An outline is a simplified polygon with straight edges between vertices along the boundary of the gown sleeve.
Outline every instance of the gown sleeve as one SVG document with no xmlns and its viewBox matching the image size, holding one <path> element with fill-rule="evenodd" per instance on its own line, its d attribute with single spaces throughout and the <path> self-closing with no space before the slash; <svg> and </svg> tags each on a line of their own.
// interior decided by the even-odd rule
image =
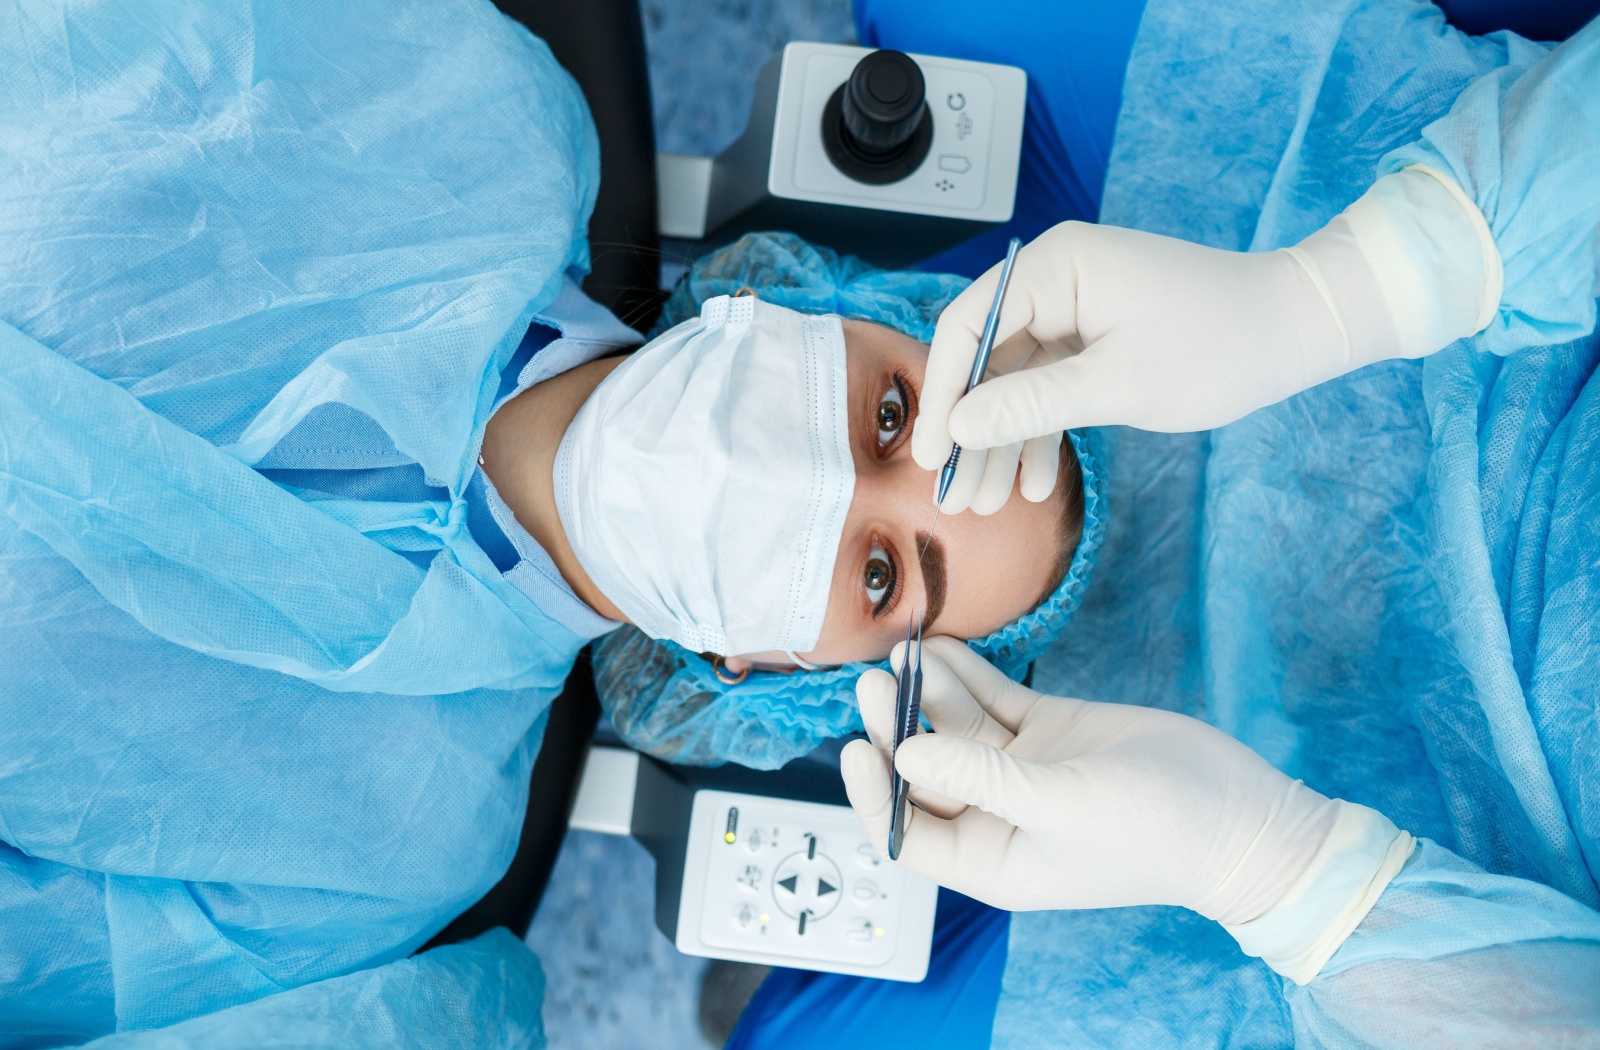
<svg viewBox="0 0 1600 1050">
<path fill-rule="evenodd" d="M 1503 355 L 1524 347 L 1557 344 L 1580 338 L 1594 330 L 1600 282 L 1600 127 L 1600 22 L 1598 18 L 1535 65 L 1502 67 L 1473 82 L 1459 96 L 1447 114 L 1425 127 L 1420 138 L 1383 158 L 1380 175 L 1420 164 L 1451 177 L 1483 214 L 1502 260 L 1505 282 L 1497 316 L 1476 339 L 1477 346 Z"/>
<path fill-rule="evenodd" d="M 1534 881 L 1489 873 L 1425 838 L 1368 914 L 1316 978 L 1303 986 L 1284 980 L 1298 1046 L 1326 1047 L 1505 1046 L 1510 1045 L 1585 1046 L 1600 1041 L 1600 914 L 1554 889 Z"/>
<path fill-rule="evenodd" d="M 1309 982 L 1283 981 L 1298 1046 L 1600 1046 L 1600 913 L 1593 909 L 1593 874 L 1566 870 L 1566 892 L 1532 879 L 1492 873 L 1427 838 L 1414 851 L 1343 944 Z M 1473 348 L 1505 355 L 1520 350 L 1591 360 L 1600 280 L 1600 21 L 1596 21 L 1534 65 L 1496 70 L 1467 86 L 1445 116 L 1426 126 L 1418 140 L 1387 155 L 1378 172 L 1383 175 L 1421 164 L 1453 180 L 1483 215 L 1503 264 L 1503 290 L 1495 318 L 1472 342 Z M 1593 790 L 1592 762 L 1570 757 L 1585 750 L 1592 731 L 1575 722 L 1553 725 L 1535 709 L 1523 716 L 1542 727 L 1543 760 L 1505 771 L 1526 799 L 1541 797 L 1529 771 L 1570 769 L 1564 812 L 1553 819 L 1575 839 L 1567 854 L 1595 858 L 1592 808 L 1582 800 Z M 1583 570 L 1560 587 L 1557 569 L 1567 564 L 1553 532 L 1544 556 L 1546 601 L 1586 601 Z M 1530 687 L 1535 694 L 1555 676 L 1580 695 L 1593 689 L 1579 666 L 1541 667 Z M 1590 415 L 1581 396 L 1566 422 L 1576 458 Z M 1474 370 L 1469 359 L 1441 362 L 1431 376 Z M 1577 470 L 1567 469 L 1561 483 L 1573 492 L 1590 490 Z M 1481 452 L 1475 435 L 1466 444 L 1475 478 Z"/>
</svg>

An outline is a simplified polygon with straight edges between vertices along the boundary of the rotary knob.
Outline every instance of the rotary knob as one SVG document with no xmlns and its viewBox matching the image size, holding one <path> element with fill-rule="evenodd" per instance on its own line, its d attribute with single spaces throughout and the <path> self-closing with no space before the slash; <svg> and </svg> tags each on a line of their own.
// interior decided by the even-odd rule
<svg viewBox="0 0 1600 1050">
<path fill-rule="evenodd" d="M 842 173 L 860 182 L 877 186 L 903 180 L 924 161 L 932 145 L 933 117 L 925 99 L 926 85 L 919 65 L 907 55 L 898 51 L 876 50 L 861 58 L 848 80 L 833 93 L 824 109 L 822 130 L 825 149 L 831 161 Z"/>
</svg>

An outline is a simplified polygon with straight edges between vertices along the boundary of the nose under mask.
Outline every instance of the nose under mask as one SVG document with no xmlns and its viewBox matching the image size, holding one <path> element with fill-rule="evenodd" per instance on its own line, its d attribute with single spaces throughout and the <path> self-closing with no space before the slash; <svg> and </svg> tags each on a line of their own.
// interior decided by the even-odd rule
<svg viewBox="0 0 1600 1050">
<path fill-rule="evenodd" d="M 554 470 L 557 509 L 569 542 L 586 574 L 629 620 L 651 637 L 670 639 L 692 650 L 730 655 L 776 650 L 809 651 L 817 645 L 855 476 L 849 441 L 845 344 L 839 317 L 806 315 L 750 297 L 721 296 L 705 301 L 700 316 L 675 327 L 636 351 L 606 378 L 583 405 L 560 444 Z"/>
</svg>

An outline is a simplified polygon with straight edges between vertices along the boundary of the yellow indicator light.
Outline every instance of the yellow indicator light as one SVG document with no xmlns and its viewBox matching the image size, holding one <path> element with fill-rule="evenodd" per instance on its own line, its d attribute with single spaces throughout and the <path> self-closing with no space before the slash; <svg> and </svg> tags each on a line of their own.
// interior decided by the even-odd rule
<svg viewBox="0 0 1600 1050">
<path fill-rule="evenodd" d="M 768 923 L 770 920 L 769 914 L 763 913 L 760 917 L 760 921 L 764 924 Z"/>
<path fill-rule="evenodd" d="M 724 839 L 726 843 L 733 844 L 736 840 L 736 835 L 732 830 L 725 833 Z"/>
<path fill-rule="evenodd" d="M 875 936 L 880 938 L 884 936 L 885 932 L 883 928 L 875 928 L 874 933 Z"/>
</svg>

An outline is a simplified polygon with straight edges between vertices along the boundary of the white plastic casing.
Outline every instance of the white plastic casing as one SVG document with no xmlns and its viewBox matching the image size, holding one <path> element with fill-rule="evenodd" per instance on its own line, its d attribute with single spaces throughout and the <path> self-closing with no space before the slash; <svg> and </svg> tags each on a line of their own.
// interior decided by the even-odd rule
<svg viewBox="0 0 1600 1050">
<path fill-rule="evenodd" d="M 925 978 L 931 946 L 938 887 L 878 858 L 851 809 L 843 807 L 702 789 L 694 798 L 678 916 L 676 947 L 685 954 L 912 982 Z"/>
<path fill-rule="evenodd" d="M 923 73 L 934 129 L 933 144 L 926 159 L 909 177 L 889 185 L 871 187 L 842 174 L 827 157 L 822 140 L 822 114 L 828 99 L 871 49 L 833 44 L 789 43 L 784 50 L 768 175 L 768 192 L 777 197 L 992 222 L 1009 221 L 1013 211 L 1026 101 L 1026 74 L 1019 68 L 911 53 Z"/>
</svg>

